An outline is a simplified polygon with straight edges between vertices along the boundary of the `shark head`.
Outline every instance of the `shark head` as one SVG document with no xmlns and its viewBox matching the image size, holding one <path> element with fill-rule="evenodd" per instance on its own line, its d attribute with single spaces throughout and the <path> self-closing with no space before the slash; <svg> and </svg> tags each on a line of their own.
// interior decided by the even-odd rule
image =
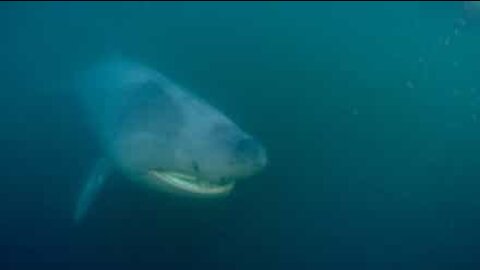
<svg viewBox="0 0 480 270">
<path fill-rule="evenodd" d="M 151 72 L 152 76 L 144 76 L 130 82 L 124 86 L 130 88 L 128 97 L 116 104 L 111 117 L 112 123 L 109 127 L 111 131 L 109 152 L 112 160 L 132 179 L 171 193 L 200 197 L 215 197 L 229 195 L 238 180 L 250 177 L 263 169 L 267 164 L 267 155 L 264 146 L 256 139 L 241 129 L 225 115 L 204 101 L 165 79 L 159 74 Z"/>
</svg>

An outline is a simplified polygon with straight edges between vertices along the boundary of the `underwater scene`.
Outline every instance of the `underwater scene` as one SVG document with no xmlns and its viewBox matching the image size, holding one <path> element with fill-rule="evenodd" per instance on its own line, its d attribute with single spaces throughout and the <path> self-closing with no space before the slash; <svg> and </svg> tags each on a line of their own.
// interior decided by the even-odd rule
<svg viewBox="0 0 480 270">
<path fill-rule="evenodd" d="M 0 2 L 0 269 L 359 269 L 480 270 L 480 1 L 425 2 L 421 1 L 323 2 L 294 1 L 224 2 L 153 1 L 81 2 Z"/>
</svg>

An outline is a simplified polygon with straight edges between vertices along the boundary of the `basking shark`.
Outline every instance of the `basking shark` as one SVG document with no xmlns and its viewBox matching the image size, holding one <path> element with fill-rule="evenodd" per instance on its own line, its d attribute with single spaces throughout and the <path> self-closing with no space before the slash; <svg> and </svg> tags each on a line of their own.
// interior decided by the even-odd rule
<svg viewBox="0 0 480 270">
<path fill-rule="evenodd" d="M 265 148 L 259 141 L 241 129 L 225 115 L 202 99 L 169 80 L 158 71 L 129 60 L 117 59 L 101 62 L 84 72 L 77 83 L 82 106 L 99 143 L 101 153 L 86 180 L 77 202 L 74 217 L 76 222 L 81 221 L 105 182 L 114 170 L 134 181 L 164 192 L 205 198 L 223 197 L 231 193 L 237 180 L 247 178 L 261 171 L 267 165 L 267 157 Z"/>
</svg>

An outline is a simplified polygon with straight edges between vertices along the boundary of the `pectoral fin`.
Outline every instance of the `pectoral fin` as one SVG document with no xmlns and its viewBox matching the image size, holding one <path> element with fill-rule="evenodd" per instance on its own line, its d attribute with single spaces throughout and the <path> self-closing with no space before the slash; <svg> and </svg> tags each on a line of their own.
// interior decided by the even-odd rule
<svg viewBox="0 0 480 270">
<path fill-rule="evenodd" d="M 89 208 L 92 204 L 97 196 L 107 177 L 110 169 L 108 165 L 106 160 L 102 158 L 97 161 L 94 167 L 88 176 L 78 199 L 77 202 L 74 215 L 74 221 L 77 223 L 81 222 L 85 216 Z"/>
</svg>

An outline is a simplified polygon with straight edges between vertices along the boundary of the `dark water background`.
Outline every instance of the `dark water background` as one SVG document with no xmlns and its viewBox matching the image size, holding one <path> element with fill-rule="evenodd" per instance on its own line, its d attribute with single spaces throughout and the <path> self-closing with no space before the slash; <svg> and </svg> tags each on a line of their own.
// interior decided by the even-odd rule
<svg viewBox="0 0 480 270">
<path fill-rule="evenodd" d="M 457 20 L 463 16 L 462 2 L 303 2 L 250 3 L 244 2 L 157 2 L 0 3 L 0 269 L 410 269 L 480 269 L 480 24 L 472 22 L 464 26 Z M 262 140 L 269 152 L 270 165 L 263 173 L 239 184 L 233 195 L 225 200 L 197 200 L 173 197 L 136 186 L 117 175 L 108 182 L 84 224 L 78 228 L 72 225 L 73 206 L 85 176 L 97 154 L 97 146 L 74 97 L 71 80 L 77 73 L 101 58 L 116 53 L 120 53 L 157 69 L 221 109 L 242 127 Z"/>
</svg>

